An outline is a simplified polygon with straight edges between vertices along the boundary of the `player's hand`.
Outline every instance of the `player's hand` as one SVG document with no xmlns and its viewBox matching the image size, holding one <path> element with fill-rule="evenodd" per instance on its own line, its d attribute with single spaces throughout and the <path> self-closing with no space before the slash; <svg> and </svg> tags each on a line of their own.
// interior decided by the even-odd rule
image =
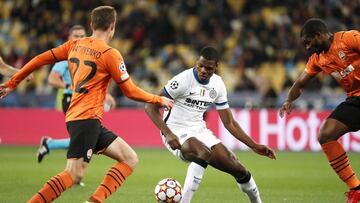
<svg viewBox="0 0 360 203">
<path fill-rule="evenodd" d="M 255 146 L 252 150 L 258 154 L 269 157 L 271 159 L 276 159 L 276 156 L 274 151 L 270 148 L 264 145 L 261 145 L 259 144 Z"/>
<path fill-rule="evenodd" d="M 0 65 L 5 65 L 5 63 L 0 55 Z"/>
<path fill-rule="evenodd" d="M 179 149 L 180 151 L 181 147 L 178 137 L 175 134 L 171 133 L 167 134 L 165 136 L 166 141 L 173 150 L 178 149 Z"/>
<path fill-rule="evenodd" d="M 281 118 L 283 118 L 285 113 L 285 112 L 289 115 L 291 113 L 292 109 L 292 102 L 288 101 L 287 102 L 286 100 L 280 109 L 279 113 Z"/>
<path fill-rule="evenodd" d="M 105 103 L 106 103 L 110 105 L 110 109 L 114 109 L 116 106 L 116 101 L 112 95 L 108 93 L 107 92 L 105 99 Z"/>
<path fill-rule="evenodd" d="M 161 106 L 165 108 L 165 110 L 170 110 L 173 106 L 174 101 L 166 97 L 162 96 L 161 97 Z"/>
<path fill-rule="evenodd" d="M 0 99 L 1 99 L 7 96 L 13 89 L 10 88 L 5 85 L 6 84 L 1 84 L 0 87 Z"/>
</svg>

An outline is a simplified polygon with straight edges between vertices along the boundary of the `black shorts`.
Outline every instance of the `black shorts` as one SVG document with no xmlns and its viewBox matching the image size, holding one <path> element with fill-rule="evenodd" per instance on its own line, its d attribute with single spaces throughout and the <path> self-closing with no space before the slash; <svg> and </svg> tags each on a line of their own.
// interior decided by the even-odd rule
<svg viewBox="0 0 360 203">
<path fill-rule="evenodd" d="M 62 103 L 62 107 L 63 113 L 67 113 L 66 112 L 70 105 L 71 99 L 72 94 L 63 94 Z"/>
<path fill-rule="evenodd" d="M 331 118 L 341 122 L 347 126 L 350 130 L 351 132 L 355 132 L 359 130 L 360 130 L 360 96 L 356 96 L 352 97 L 349 97 L 343 102 L 339 105 L 336 108 L 331 114 L 328 118 Z"/>
<path fill-rule="evenodd" d="M 103 127 L 98 119 L 87 119 L 85 120 L 70 121 L 66 123 L 67 129 L 70 136 L 70 145 L 67 154 L 68 159 L 74 158 L 78 159 L 83 157 L 85 162 L 89 162 L 93 154 L 98 154 L 104 151 L 117 137 L 115 134 Z"/>
</svg>

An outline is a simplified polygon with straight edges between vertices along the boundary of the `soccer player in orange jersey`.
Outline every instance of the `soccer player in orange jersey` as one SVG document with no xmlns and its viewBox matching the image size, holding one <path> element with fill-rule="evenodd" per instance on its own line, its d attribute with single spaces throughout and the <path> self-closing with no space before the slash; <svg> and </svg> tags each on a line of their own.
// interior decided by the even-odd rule
<svg viewBox="0 0 360 203">
<path fill-rule="evenodd" d="M 66 121 L 67 129 L 70 135 L 70 144 L 67 155 L 67 162 L 65 170 L 51 178 L 28 202 L 33 203 L 50 202 L 59 197 L 64 191 L 80 181 L 93 154 L 101 153 L 117 161 L 106 174 L 104 180 L 89 198 L 88 202 L 102 202 L 119 188 L 134 169 L 138 162 L 137 154 L 125 141 L 101 125 L 100 121 L 103 115 L 106 90 L 111 78 L 115 81 L 125 95 L 130 98 L 139 101 L 161 105 L 166 108 L 171 108 L 173 104 L 172 100 L 145 92 L 134 84 L 127 73 L 124 61 L 119 52 L 108 45 L 114 34 L 116 21 L 116 12 L 112 6 L 101 6 L 91 10 L 91 27 L 93 32 L 91 37 L 72 40 L 39 55 L 34 58 L 20 71 L 4 84 L 0 86 L 0 97 L 4 97 L 16 87 L 28 74 L 44 65 L 63 60 L 68 60 L 70 73 L 72 78 L 73 93 L 70 106 L 66 114 Z"/>
<path fill-rule="evenodd" d="M 333 170 L 337 173 L 341 180 L 348 186 L 347 203 L 358 203 L 360 200 L 360 183 L 351 166 L 346 152 L 343 147 L 337 140 L 343 135 L 349 132 L 357 132 L 360 128 L 360 32 L 355 30 L 330 33 L 326 25 L 322 20 L 313 18 L 308 20 L 303 26 L 301 33 L 301 38 L 304 45 L 311 56 L 308 61 L 305 70 L 298 78 L 290 89 L 286 100 L 280 110 L 280 116 L 283 117 L 285 113 L 290 114 L 292 110 L 292 104 L 301 94 L 306 84 L 320 72 L 325 72 L 333 77 L 347 93 L 347 99 L 339 105 L 336 108 L 326 120 L 320 130 L 319 141 L 323 151 L 327 157 Z"/>
</svg>

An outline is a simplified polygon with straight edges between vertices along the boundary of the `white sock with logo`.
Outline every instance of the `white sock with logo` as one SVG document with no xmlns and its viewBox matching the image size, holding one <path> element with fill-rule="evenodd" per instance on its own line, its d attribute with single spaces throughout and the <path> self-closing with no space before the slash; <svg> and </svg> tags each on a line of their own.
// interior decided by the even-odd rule
<svg viewBox="0 0 360 203">
<path fill-rule="evenodd" d="M 201 181 L 206 168 L 196 163 L 192 162 L 191 162 L 188 167 L 186 178 L 184 184 L 182 198 L 181 203 L 190 203 L 194 193 L 198 188 Z"/>
<path fill-rule="evenodd" d="M 240 189 L 245 193 L 246 193 L 251 203 L 262 203 L 260 196 L 260 194 L 256 184 L 252 176 L 248 182 L 244 183 L 237 183 Z"/>
</svg>

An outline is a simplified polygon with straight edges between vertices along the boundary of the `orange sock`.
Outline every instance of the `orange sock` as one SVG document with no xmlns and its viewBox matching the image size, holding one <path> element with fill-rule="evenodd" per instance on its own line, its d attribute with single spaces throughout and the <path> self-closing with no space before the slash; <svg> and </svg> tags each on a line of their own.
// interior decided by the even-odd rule
<svg viewBox="0 0 360 203">
<path fill-rule="evenodd" d="M 338 175 L 342 181 L 346 183 L 349 189 L 355 188 L 356 187 L 360 185 L 360 182 L 356 176 L 349 162 L 347 154 L 340 143 L 336 141 L 332 141 L 321 145 L 322 148 L 328 159 L 330 163 L 330 165 L 333 169 Z"/>
<path fill-rule="evenodd" d="M 34 195 L 31 199 L 26 202 L 28 203 L 48 203 L 52 201 L 60 196 L 62 192 L 69 188 L 73 185 L 73 181 L 70 175 L 67 171 L 63 171 L 50 179 L 50 180 L 45 183 L 43 187 L 39 190 L 37 194 Z"/>
<path fill-rule="evenodd" d="M 125 163 L 124 162 L 120 162 L 112 166 L 112 167 L 107 173 L 103 181 L 89 199 L 89 201 L 96 203 L 102 203 L 102 202 L 119 188 L 125 180 L 132 172 L 132 168 Z"/>
</svg>

